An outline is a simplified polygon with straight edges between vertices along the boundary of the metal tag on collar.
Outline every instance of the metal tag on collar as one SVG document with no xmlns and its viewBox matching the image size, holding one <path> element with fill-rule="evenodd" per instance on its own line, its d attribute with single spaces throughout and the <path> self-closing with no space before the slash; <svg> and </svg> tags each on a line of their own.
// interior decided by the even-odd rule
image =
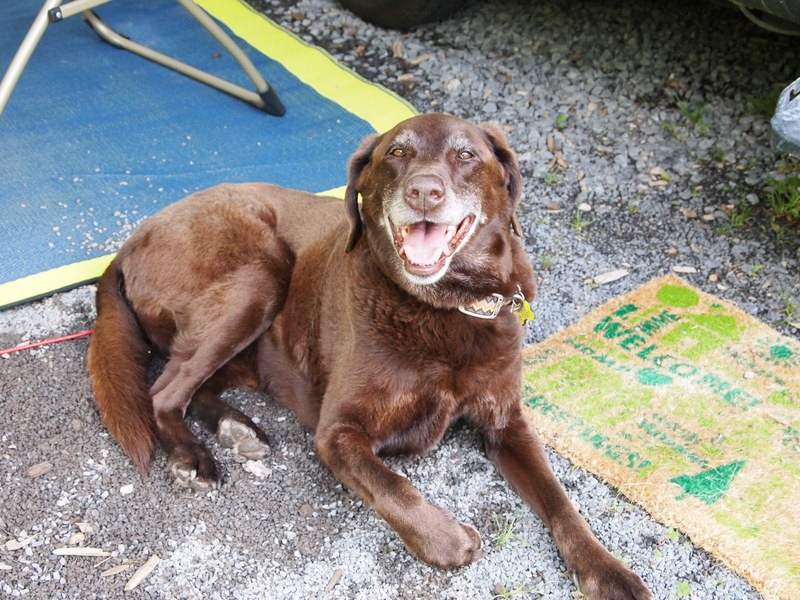
<svg viewBox="0 0 800 600">
<path fill-rule="evenodd" d="M 459 311 L 470 316 L 485 319 L 495 319 L 503 307 L 507 302 L 506 298 L 500 294 L 495 293 L 490 296 L 466 306 L 460 306 Z"/>
<path fill-rule="evenodd" d="M 509 300 L 511 304 L 511 308 L 512 312 L 520 310 L 525 302 L 525 297 L 522 291 L 520 286 L 518 284 L 517 290 L 514 294 Z"/>
<path fill-rule="evenodd" d="M 532 310 L 529 303 L 525 298 L 519 286 L 518 285 L 518 290 L 511 299 L 511 311 L 516 315 L 520 325 L 524 326 L 526 322 L 531 321 L 535 319 L 535 315 Z"/>
</svg>

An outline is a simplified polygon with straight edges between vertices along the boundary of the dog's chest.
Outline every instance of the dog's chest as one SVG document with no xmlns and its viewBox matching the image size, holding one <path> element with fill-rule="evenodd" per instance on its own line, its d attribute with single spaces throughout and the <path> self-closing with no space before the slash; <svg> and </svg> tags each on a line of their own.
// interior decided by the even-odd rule
<svg viewBox="0 0 800 600">
<path fill-rule="evenodd" d="M 519 366 L 520 341 L 517 332 L 506 324 L 476 323 L 464 321 L 472 318 L 458 313 L 432 323 L 424 317 L 409 321 L 399 318 L 386 320 L 391 324 L 392 337 L 378 335 L 372 340 L 369 361 L 379 356 L 372 369 L 363 369 L 365 388 L 374 390 L 370 403 L 372 410 L 369 419 L 376 424 L 374 434 L 384 452 L 425 452 L 435 444 L 454 420 L 464 417 L 482 426 L 493 427 L 504 420 L 509 405 L 517 401 L 520 377 Z"/>
<path fill-rule="evenodd" d="M 369 327 L 373 344 L 394 364 L 401 365 L 419 376 L 420 383 L 434 379 L 440 388 L 449 388 L 454 396 L 462 396 L 483 388 L 492 387 L 494 379 L 503 376 L 503 372 L 519 353 L 522 331 L 512 314 L 502 315 L 492 322 L 465 315 L 455 310 L 418 310 L 402 308 L 375 315 Z"/>
</svg>

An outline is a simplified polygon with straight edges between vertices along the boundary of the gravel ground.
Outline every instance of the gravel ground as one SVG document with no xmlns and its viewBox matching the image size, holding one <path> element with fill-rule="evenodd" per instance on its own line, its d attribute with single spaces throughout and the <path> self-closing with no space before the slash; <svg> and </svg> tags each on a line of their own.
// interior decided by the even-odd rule
<svg viewBox="0 0 800 600">
<path fill-rule="evenodd" d="M 252 2 L 310 42 L 321 46 L 369 79 L 385 84 L 423 111 L 443 110 L 474 120 L 499 120 L 519 154 L 527 186 L 520 215 L 541 287 L 529 341 L 542 340 L 606 300 L 678 267 L 695 286 L 731 301 L 784 333 L 797 337 L 800 305 L 799 240 L 797 224 L 774 218 L 767 207 L 766 184 L 781 166 L 769 146 L 768 117 L 755 110 L 758 100 L 780 89 L 796 76 L 797 41 L 761 32 L 733 11 L 705 2 L 522 1 L 473 3 L 452 19 L 404 34 L 370 27 L 327 0 Z M 455 429 L 429 457 L 392 458 L 389 465 L 411 478 L 430 499 L 475 525 L 483 533 L 487 556 L 472 566 L 451 571 L 432 570 L 409 556 L 390 529 L 329 475 L 315 460 L 312 441 L 289 414 L 260 395 L 231 393 L 231 399 L 260 421 L 275 440 L 272 455 L 261 463 L 242 462 L 226 450 L 216 452 L 227 475 L 221 490 L 204 495 L 173 487 L 166 476 L 164 456 L 159 455 L 149 480 L 142 480 L 98 422 L 84 372 L 85 338 L 0 358 L 2 509 L 0 513 L 0 595 L 36 598 L 117 598 L 135 568 L 156 554 L 162 561 L 130 596 L 146 598 L 466 598 L 517 597 L 559 599 L 578 597 L 543 526 L 506 486 L 479 449 L 473 431 Z M 552 454 L 557 473 L 599 537 L 643 576 L 657 599 L 758 599 L 758 593 L 690 540 L 657 522 L 591 475 Z M 92 288 L 88 286 L 0 314 L 0 347 L 90 328 L 93 319 Z M 69 546 L 95 547 L 114 553 L 101 565 L 102 558 L 53 555 L 53 549 Z M 630 274 L 611 285 L 586 284 L 593 275 L 624 267 Z M 129 563 L 125 572 L 103 576 L 105 570 Z"/>
</svg>

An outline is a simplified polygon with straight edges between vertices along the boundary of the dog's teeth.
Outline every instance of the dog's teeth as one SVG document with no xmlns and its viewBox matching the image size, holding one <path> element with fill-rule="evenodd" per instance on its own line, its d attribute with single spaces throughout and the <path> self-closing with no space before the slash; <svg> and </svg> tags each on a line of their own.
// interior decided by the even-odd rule
<svg viewBox="0 0 800 600">
<path fill-rule="evenodd" d="M 438 257 L 437 257 L 429 263 L 422 266 L 429 266 L 436 265 L 441 259 L 444 255 L 444 252 L 441 252 Z"/>
</svg>

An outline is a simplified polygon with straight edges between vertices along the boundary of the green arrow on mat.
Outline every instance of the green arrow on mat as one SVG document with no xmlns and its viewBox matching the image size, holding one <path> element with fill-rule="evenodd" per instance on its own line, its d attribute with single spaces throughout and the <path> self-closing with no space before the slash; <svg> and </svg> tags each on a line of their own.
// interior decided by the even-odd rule
<svg viewBox="0 0 800 600">
<path fill-rule="evenodd" d="M 739 460 L 726 465 L 703 471 L 695 475 L 685 475 L 673 478 L 669 481 L 682 487 L 685 493 L 676 498 L 681 501 L 688 495 L 694 496 L 707 504 L 712 504 L 721 498 L 728 489 L 732 480 L 744 465 L 744 461 Z"/>
</svg>

